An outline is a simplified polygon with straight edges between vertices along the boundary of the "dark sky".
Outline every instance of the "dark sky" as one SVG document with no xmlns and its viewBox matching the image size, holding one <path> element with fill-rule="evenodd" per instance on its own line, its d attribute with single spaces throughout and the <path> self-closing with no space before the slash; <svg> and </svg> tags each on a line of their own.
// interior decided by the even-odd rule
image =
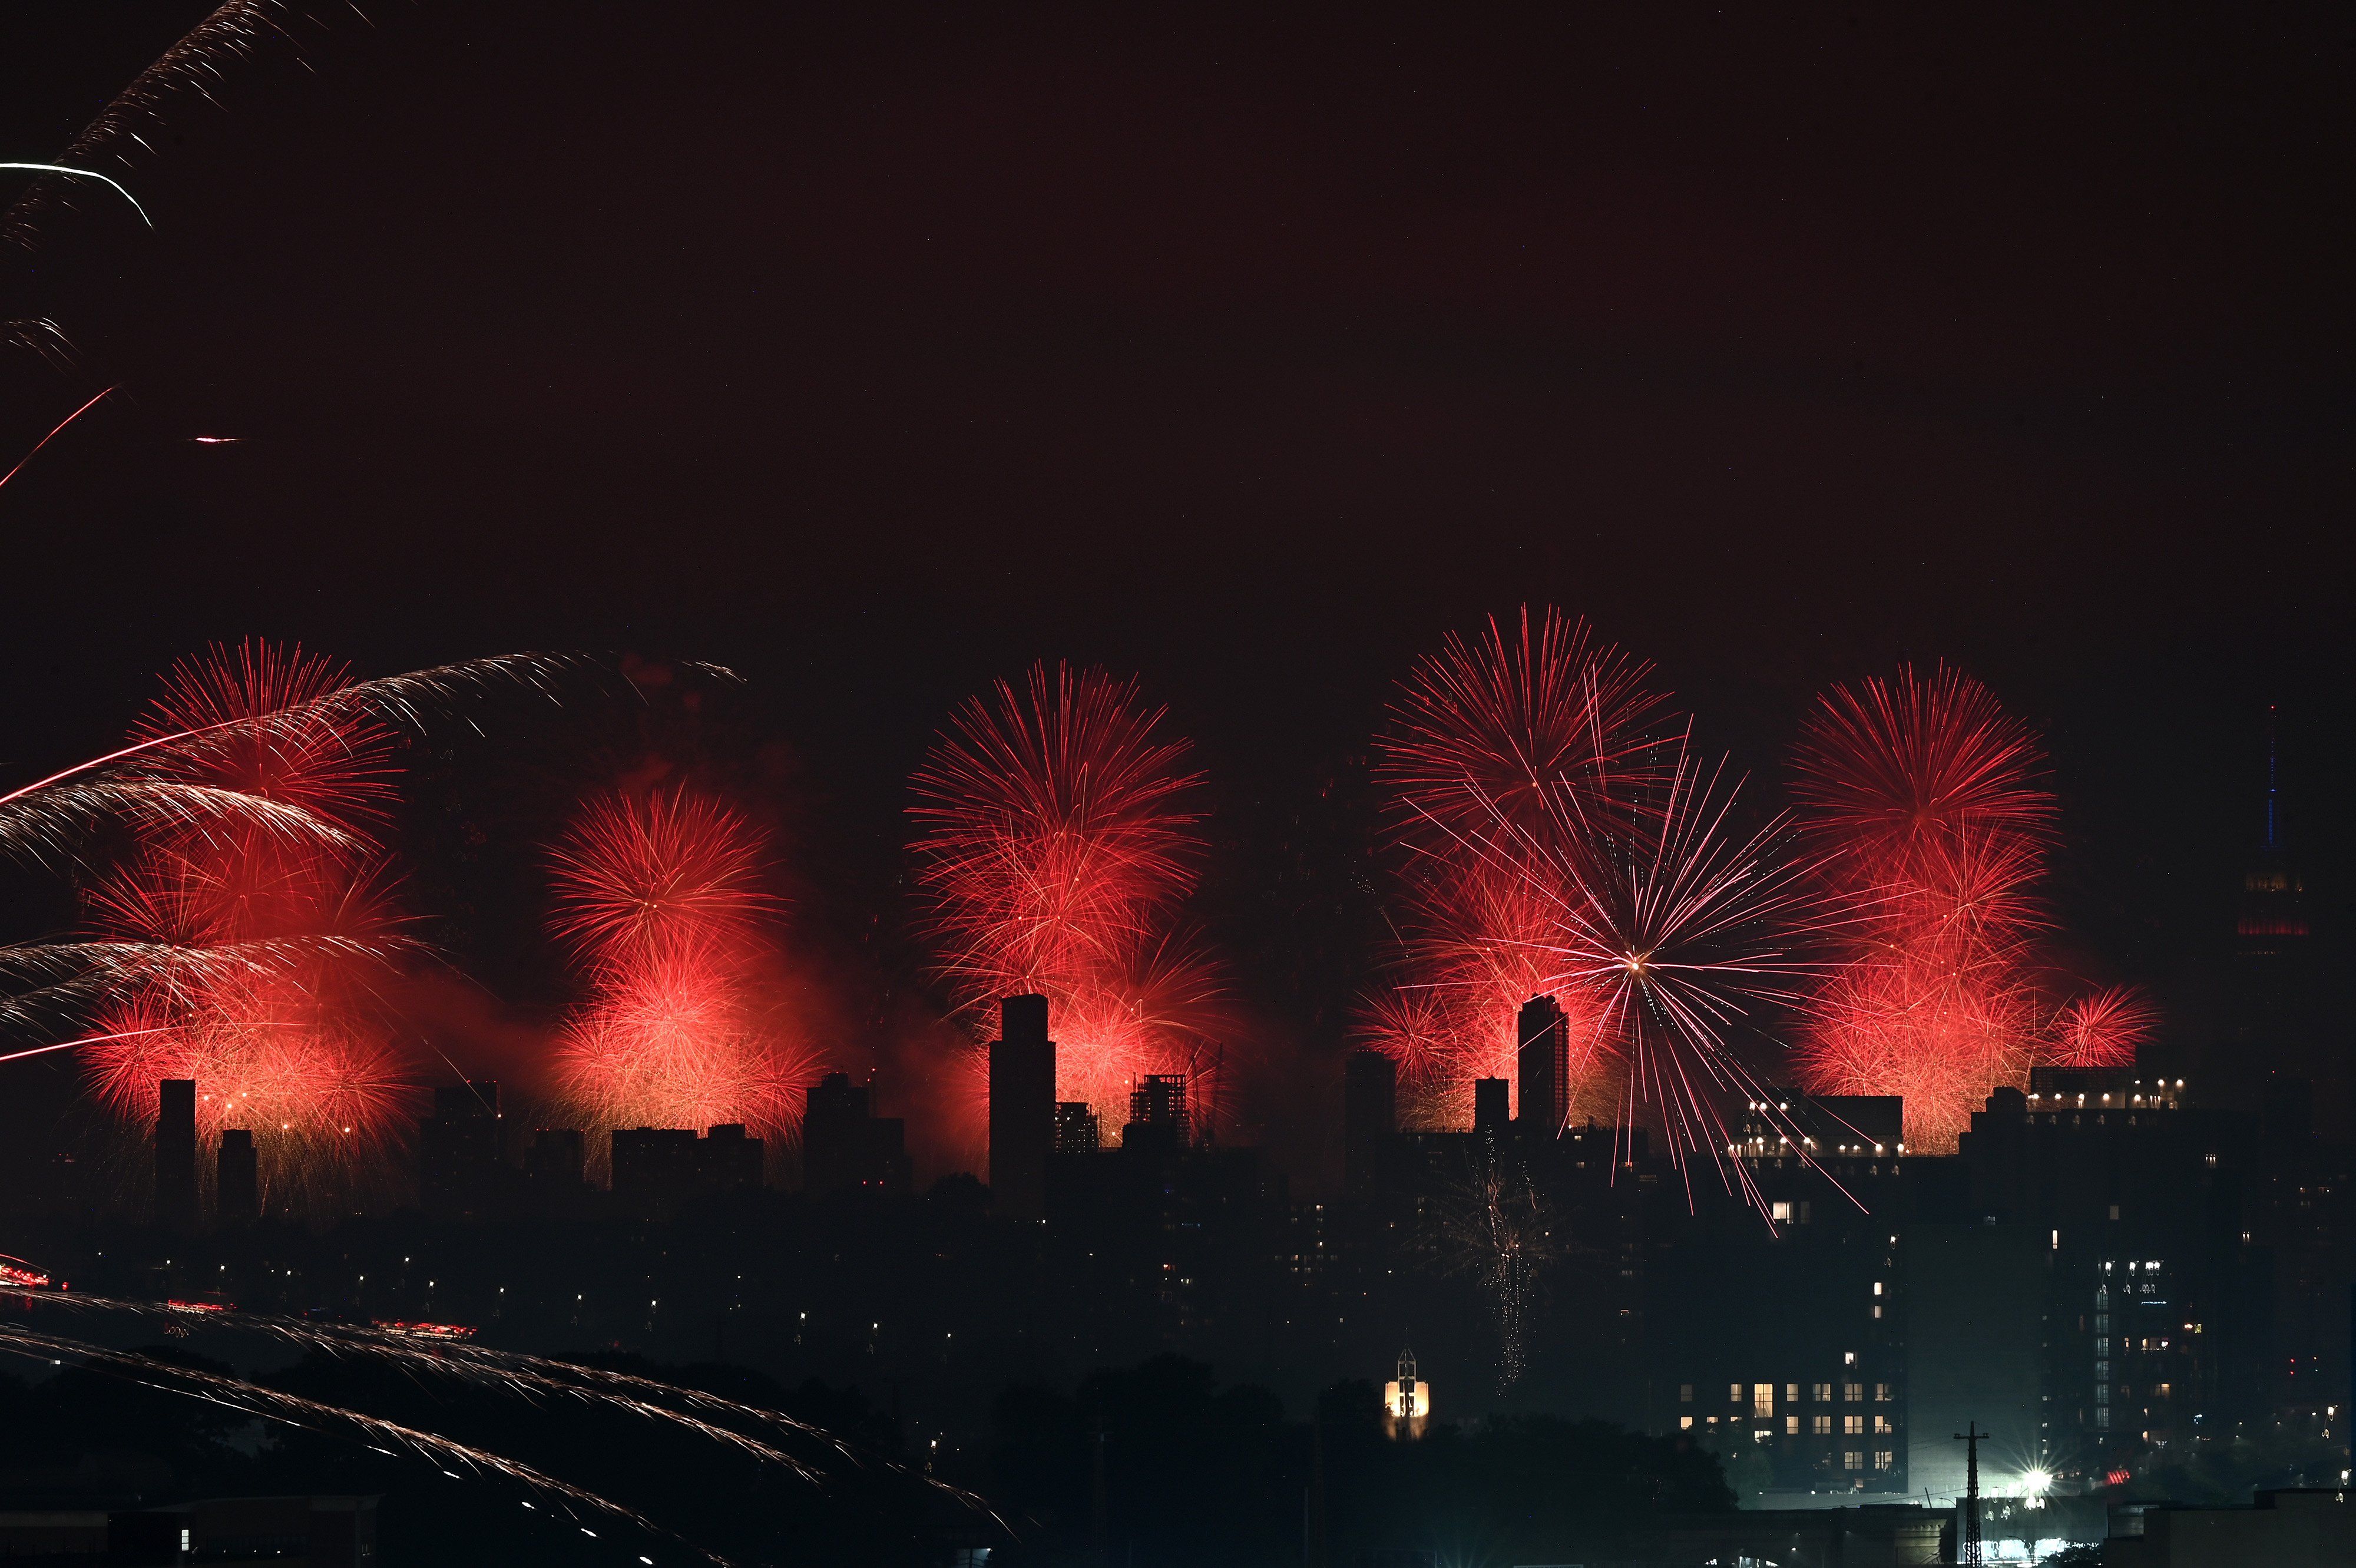
<svg viewBox="0 0 2356 1568">
<path fill-rule="evenodd" d="M 119 732 L 161 665 L 214 638 L 294 638 L 380 672 L 514 647 L 581 646 L 722 660 L 744 672 L 876 883 L 893 865 L 900 783 L 953 700 L 1042 656 L 1134 671 L 1200 743 L 1237 844 L 1261 843 L 1376 722 L 1387 682 L 1443 632 L 1528 600 L 1558 602 L 1659 665 L 1708 739 L 1771 775 L 1811 693 L 1904 659 L 1959 660 L 2048 733 L 2072 839 L 2055 886 L 2089 967 L 2163 985 L 2217 941 L 2252 822 L 2265 703 L 2280 702 L 2291 821 L 2328 906 L 2349 901 L 2351 143 L 2356 35 L 2340 8 L 2266 6 L 2206 18 L 2079 6 L 1891 17 L 1867 7 L 1611 18 L 1237 10 L 461 5 L 298 5 L 198 94 L 177 91 L 109 151 L 156 227 L 88 188 L 41 206 L 30 250 L 0 258 L 0 316 L 54 317 L 80 350 L 70 370 L 0 350 L 0 467 L 101 386 L 122 389 L 0 491 L 11 665 L 0 765 L 17 772 L 84 756 Z M 0 23 L 0 157 L 52 159 L 204 6 L 14 7 Z"/>
</svg>

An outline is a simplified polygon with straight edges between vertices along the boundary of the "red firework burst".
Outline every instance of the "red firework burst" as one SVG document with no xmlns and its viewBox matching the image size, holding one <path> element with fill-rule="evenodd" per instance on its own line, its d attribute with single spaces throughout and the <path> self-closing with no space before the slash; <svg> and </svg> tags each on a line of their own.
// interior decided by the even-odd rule
<svg viewBox="0 0 2356 1568">
<path fill-rule="evenodd" d="M 1381 777 L 1389 785 L 1403 829 L 1422 843 L 1438 842 L 1428 827 L 1486 832 L 1497 817 L 1525 829 L 1540 829 L 1566 802 L 1590 815 L 1626 806 L 1633 798 L 1624 785 L 1651 772 L 1659 740 L 1644 728 L 1660 712 L 1661 699 L 1644 688 L 1652 666 L 1591 639 L 1588 627 L 1548 606 L 1534 623 L 1526 607 L 1512 638 L 1493 618 L 1478 641 L 1450 633 L 1440 654 L 1420 660 L 1392 708 L 1398 730 L 1381 744 Z"/>
<path fill-rule="evenodd" d="M 1986 686 L 1944 665 L 1926 680 L 1904 667 L 1894 681 L 1870 680 L 1828 693 L 1805 725 L 1796 752 L 1794 796 L 1826 854 L 1826 868 L 1857 891 L 1883 891 L 1892 883 L 1922 880 L 1928 863 L 1972 845 L 2012 854 L 2038 847 L 2051 837 L 2057 802 L 2035 782 L 2042 757 L 2028 727 L 2006 714 Z"/>
<path fill-rule="evenodd" d="M 1558 967 L 1548 950 L 1563 896 L 1549 869 L 1516 857 L 1455 856 L 1420 889 L 1416 905 L 1417 933 L 1408 945 L 1398 986 L 1370 1004 L 1362 1031 L 1365 1043 L 1399 1061 L 1410 1122 L 1436 1128 L 1462 1127 L 1471 1121 L 1473 1080 L 1499 1077 L 1515 1086 L 1518 1047 L 1515 1017 L 1523 1002 L 1548 991 Z M 1592 998 L 1563 987 L 1554 994 L 1569 1017 L 1570 1113 L 1574 1119 L 1617 1110 L 1608 1070 L 1612 1062 L 1593 1026 Z"/>
<path fill-rule="evenodd" d="M 1635 834 L 1662 779 L 1662 740 L 1646 727 L 1661 712 L 1661 700 L 1644 688 L 1651 667 L 1592 639 L 1585 626 L 1549 607 L 1535 617 L 1526 607 L 1513 634 L 1493 619 L 1477 640 L 1451 635 L 1440 653 L 1419 661 L 1393 706 L 1396 732 L 1379 743 L 1378 779 L 1387 787 L 1398 842 L 1408 853 L 1409 929 L 1394 995 L 1372 1004 L 1365 1040 L 1401 1060 L 1415 1116 L 1431 1125 L 1462 1125 L 1476 1078 L 1515 1076 L 1516 1008 L 1546 989 L 1554 964 L 1544 953 L 1559 910 L 1578 897 L 1566 876 L 1597 834 Z M 1591 997 L 1559 989 L 1556 999 L 1574 1019 L 1573 1106 L 1609 1093 L 1610 1050 L 1578 1023 L 1594 1011 Z"/>
<path fill-rule="evenodd" d="M 1879 957 L 1853 960 L 1839 966 L 1810 1001 L 1805 1033 L 1794 1059 L 1803 1083 L 1817 1093 L 1904 1096 L 1904 1149 L 1917 1153 L 1951 1151 L 1993 1085 L 2021 1082 L 2032 1064 L 2036 1023 L 2034 1001 L 2007 954 L 1980 960 L 1933 952 L 1894 951 Z"/>
<path fill-rule="evenodd" d="M 1143 707 L 1135 684 L 1098 671 L 1035 665 L 1021 689 L 1001 682 L 992 697 L 966 703 L 913 779 L 919 884 L 931 898 L 927 925 L 961 1010 L 983 1018 L 997 997 L 1023 991 L 1047 995 L 1058 1052 L 1058 1096 L 1089 1101 L 1108 1126 L 1121 1123 L 1133 1078 L 1146 1073 L 1190 1071 L 1215 1025 L 1216 970 L 1173 924 L 1176 908 L 1192 889 L 1200 843 L 1185 796 L 1198 777 L 1183 769 L 1186 743 L 1156 735 L 1164 714 Z"/>
<path fill-rule="evenodd" d="M 701 1127 L 742 1122 L 766 1137 L 789 1142 L 798 1132 L 804 1093 L 817 1066 L 817 1055 L 797 1038 L 777 991 L 773 951 L 764 929 L 776 903 L 757 886 L 766 847 L 762 833 L 739 812 L 706 797 L 681 790 L 639 798 L 614 796 L 591 806 L 555 853 L 555 929 L 582 958 L 590 974 L 590 995 L 568 1021 L 557 1045 L 554 1064 L 560 1096 L 584 1126 L 602 1133 L 622 1126 Z"/>
<path fill-rule="evenodd" d="M 1819 1092 L 1904 1095 L 1907 1146 L 1917 1153 L 1948 1153 L 1992 1086 L 2022 1082 L 2037 1049 L 2038 1013 L 2026 977 L 2027 937 L 2046 920 L 2034 889 L 2055 822 L 2055 800 L 2035 782 L 2040 756 L 2033 736 L 1976 682 L 1944 667 L 1926 681 L 1912 671 L 1828 693 L 1804 728 L 1795 758 L 1798 797 L 1824 881 L 1850 905 L 1842 928 L 1851 950 L 1814 997 L 1796 1064 L 1804 1086 Z"/>
<path fill-rule="evenodd" d="M 2068 1068 L 2110 1068 L 2134 1065 L 2140 1047 L 2150 1040 L 2159 1022 L 2158 1010 L 2138 988 L 2123 985 L 2072 999 L 2059 1010 L 2051 1027 L 2048 1055 L 2054 1065 Z"/>
<path fill-rule="evenodd" d="M 678 950 L 691 952 L 741 942 L 776 904 L 760 887 L 761 840 L 741 815 L 714 800 L 681 791 L 633 801 L 613 797 L 592 807 L 553 853 L 557 932 L 577 951 L 600 962 L 633 962 Z"/>
<path fill-rule="evenodd" d="M 98 1017 L 85 1057 L 100 1096 L 129 1121 L 152 1115 L 157 1077 L 196 1078 L 202 1132 L 248 1126 L 254 1132 L 265 1190 L 273 1207 L 298 1208 L 350 1193 L 353 1183 L 381 1176 L 382 1156 L 408 1127 L 401 1099 L 417 1081 L 377 1001 L 375 983 L 389 957 L 403 949 L 386 858 L 372 832 L 391 794 L 391 734 L 359 710 L 323 700 L 348 686 L 342 667 L 315 657 L 252 643 L 175 667 L 142 730 L 147 737 L 177 737 L 140 756 L 142 774 L 177 788 L 274 802 L 314 829 L 296 832 L 265 811 L 148 818 L 131 862 L 87 895 L 93 917 L 111 939 L 216 957 L 199 967 L 170 966 L 120 992 Z"/>
</svg>

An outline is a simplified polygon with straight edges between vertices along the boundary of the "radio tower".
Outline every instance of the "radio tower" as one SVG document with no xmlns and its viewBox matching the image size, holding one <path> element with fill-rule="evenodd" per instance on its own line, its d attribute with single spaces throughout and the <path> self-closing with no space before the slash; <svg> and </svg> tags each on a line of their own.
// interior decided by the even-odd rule
<svg viewBox="0 0 2356 1568">
<path fill-rule="evenodd" d="M 1992 1434 L 1977 1434 L 1976 1422 L 1967 1422 L 1967 1434 L 1956 1434 L 1954 1439 L 1967 1444 L 1967 1487 L 1961 1512 L 1955 1563 L 1959 1565 L 1969 1564 L 1977 1568 L 1985 1563 L 1980 1515 L 1976 1455 L 1977 1443 Z"/>
</svg>

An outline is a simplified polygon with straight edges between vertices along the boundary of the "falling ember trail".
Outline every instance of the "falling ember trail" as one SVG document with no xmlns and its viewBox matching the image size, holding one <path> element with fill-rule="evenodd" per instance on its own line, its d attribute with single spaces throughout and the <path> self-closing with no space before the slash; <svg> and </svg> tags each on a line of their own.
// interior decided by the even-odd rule
<svg viewBox="0 0 2356 1568">
<path fill-rule="evenodd" d="M 70 414 L 49 432 L 5 475 L 0 475 L 0 487 L 4 487 L 18 474 L 50 441 L 100 402 L 115 391 L 117 387 L 110 386 L 94 396 Z"/>
<path fill-rule="evenodd" d="M 21 162 L 0 162 L 0 170 L 12 170 L 49 174 L 100 181 L 116 191 L 129 203 L 146 227 L 152 229 L 154 225 L 145 209 L 124 187 L 106 175 L 94 171 L 51 164 Z"/>
</svg>

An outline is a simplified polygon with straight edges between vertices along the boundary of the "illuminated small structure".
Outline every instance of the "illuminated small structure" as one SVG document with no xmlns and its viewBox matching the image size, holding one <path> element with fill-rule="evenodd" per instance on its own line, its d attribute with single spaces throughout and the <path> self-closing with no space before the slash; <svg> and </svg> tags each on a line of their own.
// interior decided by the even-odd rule
<svg viewBox="0 0 2356 1568">
<path fill-rule="evenodd" d="M 1428 1427 L 1430 1411 L 1430 1391 L 1429 1383 L 1419 1379 L 1412 1349 L 1403 1349 L 1398 1359 L 1397 1378 L 1385 1385 L 1384 1406 L 1387 1434 L 1394 1439 L 1410 1440 L 1421 1437 Z"/>
</svg>

